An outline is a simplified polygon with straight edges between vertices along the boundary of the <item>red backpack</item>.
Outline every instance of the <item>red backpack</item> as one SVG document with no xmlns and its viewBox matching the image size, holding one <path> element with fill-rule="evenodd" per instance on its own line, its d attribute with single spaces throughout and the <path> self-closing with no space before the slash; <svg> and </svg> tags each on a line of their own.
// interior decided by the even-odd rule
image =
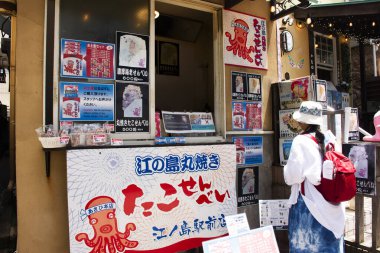
<svg viewBox="0 0 380 253">
<path fill-rule="evenodd" d="M 333 144 L 329 144 L 326 148 L 326 152 L 322 161 L 331 160 L 334 166 L 333 179 L 331 180 L 323 177 L 323 169 L 321 175 L 321 183 L 316 188 L 323 196 L 328 202 L 338 203 L 352 199 L 356 193 L 356 179 L 355 174 L 356 170 L 352 162 L 347 157 L 340 153 L 336 151 Z M 314 136 L 310 135 L 308 136 L 318 144 L 318 142 Z M 301 188 L 302 193 L 304 194 L 304 183 L 302 183 Z"/>
</svg>

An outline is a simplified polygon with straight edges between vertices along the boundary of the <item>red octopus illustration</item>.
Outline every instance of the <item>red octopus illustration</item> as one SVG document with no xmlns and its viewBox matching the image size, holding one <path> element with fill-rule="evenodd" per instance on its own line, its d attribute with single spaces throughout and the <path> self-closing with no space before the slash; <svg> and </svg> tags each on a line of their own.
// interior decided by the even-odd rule
<svg viewBox="0 0 380 253">
<path fill-rule="evenodd" d="M 125 249 L 137 247 L 138 243 L 137 241 L 132 241 L 127 239 L 130 235 L 130 231 L 135 231 L 136 227 L 135 224 L 131 223 L 126 224 L 125 233 L 120 232 L 118 231 L 117 220 L 115 216 L 115 201 L 111 197 L 105 196 L 98 196 L 89 201 L 86 206 L 86 214 L 93 229 L 94 233 L 94 237 L 90 240 L 87 233 L 78 233 L 75 238 L 79 242 L 84 241 L 86 245 L 93 249 L 88 253 L 106 253 L 108 248 L 109 253 L 123 252 Z"/>
<path fill-rule="evenodd" d="M 238 54 L 238 56 L 242 58 L 247 60 L 252 63 L 253 61 L 252 57 L 250 55 L 251 52 L 254 52 L 254 48 L 255 47 L 251 46 L 247 49 L 247 37 L 249 30 L 248 24 L 244 21 L 240 19 L 237 19 L 232 22 L 232 26 L 234 26 L 235 39 L 234 37 L 232 40 L 232 35 L 228 32 L 224 33 L 228 38 L 231 45 L 226 47 L 227 51 L 233 51 L 234 55 Z"/>
</svg>

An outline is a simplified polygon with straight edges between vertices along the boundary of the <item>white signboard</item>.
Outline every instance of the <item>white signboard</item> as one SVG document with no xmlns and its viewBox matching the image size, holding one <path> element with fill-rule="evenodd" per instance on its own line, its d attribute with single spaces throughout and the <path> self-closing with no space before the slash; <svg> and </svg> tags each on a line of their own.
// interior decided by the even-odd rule
<svg viewBox="0 0 380 253">
<path fill-rule="evenodd" d="M 129 252 L 155 250 L 153 252 L 175 252 L 201 246 L 202 241 L 228 234 L 225 216 L 236 214 L 237 208 L 235 187 L 236 177 L 236 159 L 235 144 L 178 146 L 72 150 L 67 151 L 67 171 L 70 253 L 94 252 L 103 248 L 107 252 Z"/>
<path fill-rule="evenodd" d="M 261 227 L 270 225 L 279 230 L 283 229 L 287 229 L 288 225 L 288 220 L 289 210 L 288 203 L 287 205 L 288 200 L 282 199 L 280 200 L 259 200 L 260 225 Z"/>
<path fill-rule="evenodd" d="M 228 10 L 223 10 L 224 48 L 224 60 L 225 64 L 260 69 L 268 69 L 267 42 L 267 37 L 266 20 L 262 18 Z"/>
<path fill-rule="evenodd" d="M 246 213 L 242 213 L 238 214 L 225 217 L 227 225 L 229 236 L 232 236 L 247 232 L 250 230 L 247 218 Z"/>
</svg>

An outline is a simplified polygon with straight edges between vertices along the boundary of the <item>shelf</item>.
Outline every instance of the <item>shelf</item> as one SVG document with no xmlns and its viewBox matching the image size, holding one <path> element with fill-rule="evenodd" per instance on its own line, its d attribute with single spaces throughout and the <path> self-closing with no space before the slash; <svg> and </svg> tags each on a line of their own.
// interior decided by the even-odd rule
<svg viewBox="0 0 380 253">
<path fill-rule="evenodd" d="M 226 135 L 273 135 L 274 133 L 274 131 L 267 131 L 261 130 L 257 130 L 255 131 L 228 131 L 227 130 Z"/>
</svg>

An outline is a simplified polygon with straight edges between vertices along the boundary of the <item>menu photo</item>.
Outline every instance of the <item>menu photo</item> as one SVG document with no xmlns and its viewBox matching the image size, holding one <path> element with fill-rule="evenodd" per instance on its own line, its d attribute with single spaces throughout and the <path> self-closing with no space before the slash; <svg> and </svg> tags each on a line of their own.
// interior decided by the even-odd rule
<svg viewBox="0 0 380 253">
<path fill-rule="evenodd" d="M 232 97 L 232 100 L 247 100 L 247 73 L 237 72 L 232 71 L 231 74 Z"/>
<path fill-rule="evenodd" d="M 262 130 L 262 104 L 259 102 L 232 102 L 232 130 Z"/>
<path fill-rule="evenodd" d="M 280 110 L 279 113 L 279 118 L 280 134 L 280 138 L 293 138 L 297 136 L 302 130 L 299 124 L 296 120 L 293 119 L 293 113 L 298 110 L 294 109 L 290 109 L 288 110 Z"/>
<path fill-rule="evenodd" d="M 237 168 L 237 199 L 238 207 L 256 204 L 258 204 L 259 188 L 259 167 L 247 167 L 243 168 Z"/>
<path fill-rule="evenodd" d="M 250 101 L 261 101 L 262 99 L 262 79 L 261 75 L 249 73 L 247 73 L 248 87 L 248 92 L 247 99 Z"/>
</svg>

